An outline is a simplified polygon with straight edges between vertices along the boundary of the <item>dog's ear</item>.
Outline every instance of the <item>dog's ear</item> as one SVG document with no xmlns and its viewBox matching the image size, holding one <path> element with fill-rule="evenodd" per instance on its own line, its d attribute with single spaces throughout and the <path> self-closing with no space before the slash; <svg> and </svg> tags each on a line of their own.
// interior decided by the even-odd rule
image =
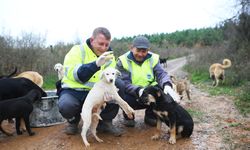
<svg viewBox="0 0 250 150">
<path fill-rule="evenodd" d="M 158 98 L 159 97 L 161 96 L 161 92 L 159 90 L 157 93 Z"/>
<path fill-rule="evenodd" d="M 155 88 L 157 96 L 160 97 L 162 94 L 162 89 L 161 91 L 160 87 L 156 86 L 153 88 Z"/>
<path fill-rule="evenodd" d="M 104 77 L 104 72 L 103 70 L 100 74 L 100 79 L 103 79 Z"/>
<path fill-rule="evenodd" d="M 177 80 L 175 76 L 171 75 L 170 74 L 170 78 L 173 83 L 176 83 Z"/>
</svg>

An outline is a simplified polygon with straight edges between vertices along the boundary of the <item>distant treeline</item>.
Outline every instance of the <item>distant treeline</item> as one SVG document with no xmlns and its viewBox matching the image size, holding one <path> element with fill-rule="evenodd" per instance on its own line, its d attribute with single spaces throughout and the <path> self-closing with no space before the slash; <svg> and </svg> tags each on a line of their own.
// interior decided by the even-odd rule
<svg viewBox="0 0 250 150">
<path fill-rule="evenodd" d="M 177 57 L 184 54 L 188 54 L 186 50 L 184 50 L 184 52 L 180 54 L 176 54 L 180 52 L 176 52 L 173 54 L 176 49 L 191 48 L 195 46 L 199 46 L 200 47 L 216 45 L 222 43 L 223 40 L 224 42 L 223 28 L 221 27 L 216 27 L 214 28 L 192 29 L 180 31 L 178 31 L 171 33 L 162 33 L 149 35 L 147 34 L 142 35 L 146 37 L 150 40 L 150 41 L 152 45 L 152 50 L 157 52 L 161 54 L 161 56 L 166 57 L 170 56 L 171 57 Z M 119 39 L 114 38 L 112 42 L 112 46 L 114 50 L 117 50 L 116 54 L 119 55 L 123 53 L 128 50 L 135 36 L 131 37 L 126 37 Z"/>
<path fill-rule="evenodd" d="M 172 32 L 174 33 L 164 33 L 148 35 L 149 34 L 144 34 L 143 36 L 147 37 L 150 41 L 150 42 L 154 44 L 158 47 L 163 48 L 171 47 L 175 46 L 192 47 L 196 44 L 199 44 L 203 46 L 210 46 L 214 44 L 218 44 L 224 40 L 223 33 L 223 29 L 220 27 L 216 27 L 214 28 L 192 29 L 180 31 Z M 134 37 L 126 37 L 128 38 L 114 39 L 113 41 L 127 42 L 131 42 L 132 41 Z"/>
</svg>

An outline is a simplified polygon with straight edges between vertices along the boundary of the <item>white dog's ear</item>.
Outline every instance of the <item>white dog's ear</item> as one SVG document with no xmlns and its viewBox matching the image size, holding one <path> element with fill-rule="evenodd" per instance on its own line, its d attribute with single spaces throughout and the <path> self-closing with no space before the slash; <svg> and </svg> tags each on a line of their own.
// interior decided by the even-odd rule
<svg viewBox="0 0 250 150">
<path fill-rule="evenodd" d="M 103 79 L 104 77 L 104 72 L 103 70 L 100 74 L 100 79 Z"/>
</svg>

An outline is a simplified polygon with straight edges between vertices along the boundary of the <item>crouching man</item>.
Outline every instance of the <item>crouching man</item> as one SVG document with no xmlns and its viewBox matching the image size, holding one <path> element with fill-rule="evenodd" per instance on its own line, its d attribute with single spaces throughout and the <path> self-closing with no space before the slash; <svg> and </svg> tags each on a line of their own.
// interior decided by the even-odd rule
<svg viewBox="0 0 250 150">
<path fill-rule="evenodd" d="M 143 93 L 144 88 L 150 85 L 154 85 L 158 84 L 164 91 L 165 94 L 169 94 L 175 101 L 179 101 L 180 99 L 176 92 L 173 91 L 172 87 L 172 83 L 168 74 L 160 64 L 159 61 L 159 55 L 154 53 L 150 52 L 150 43 L 147 37 L 139 36 L 134 39 L 130 50 L 126 53 L 120 56 L 118 59 L 116 67 L 122 74 L 122 79 L 125 85 L 125 95 L 124 99 L 134 110 L 145 109 L 145 113 L 144 122 L 151 126 L 156 126 L 156 117 L 153 111 L 152 106 L 145 105 L 138 102 L 138 98 L 139 99 Z M 129 119 L 124 112 L 124 125 L 128 127 L 134 127 L 136 123 L 134 119 Z"/>
<path fill-rule="evenodd" d="M 99 76 L 102 70 L 109 66 L 115 67 L 115 58 L 110 56 L 109 50 L 111 51 L 110 45 L 111 37 L 109 30 L 103 27 L 97 27 L 93 32 L 91 38 L 87 39 L 85 43 L 81 45 L 74 45 L 71 49 L 66 55 L 64 59 L 64 65 L 65 71 L 64 76 L 62 80 L 61 86 L 62 88 L 59 94 L 59 110 L 62 116 L 67 119 L 68 123 L 65 132 L 70 135 L 78 133 L 78 126 L 80 119 L 80 115 L 82 108 L 82 106 L 88 93 L 95 83 L 99 81 Z M 118 113 L 119 107 L 117 104 L 112 103 L 108 103 L 105 108 L 100 115 L 103 120 L 98 123 L 97 131 L 102 132 L 108 132 L 113 134 L 116 136 L 120 136 L 122 133 L 122 131 L 116 127 L 113 126 L 112 121 Z M 121 80 L 117 79 L 116 81 L 116 85 L 119 90 L 119 94 L 122 98 L 124 89 L 120 89 L 125 86 L 123 86 Z"/>
</svg>

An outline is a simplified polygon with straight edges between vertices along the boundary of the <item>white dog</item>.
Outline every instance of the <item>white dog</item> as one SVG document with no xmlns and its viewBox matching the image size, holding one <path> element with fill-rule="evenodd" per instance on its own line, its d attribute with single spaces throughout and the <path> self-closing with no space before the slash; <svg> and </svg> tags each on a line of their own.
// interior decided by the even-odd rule
<svg viewBox="0 0 250 150">
<path fill-rule="evenodd" d="M 96 134 L 96 128 L 99 122 L 99 119 L 102 120 L 101 116 L 100 118 L 101 107 L 106 104 L 107 101 L 114 100 L 125 112 L 128 116 L 129 118 L 133 118 L 134 110 L 119 96 L 117 92 L 118 90 L 115 85 L 115 81 L 116 77 L 121 73 L 119 71 L 113 68 L 107 68 L 102 72 L 101 76 L 101 80 L 95 84 L 93 88 L 91 89 L 86 98 L 82 108 L 81 117 L 83 121 L 83 123 L 81 135 L 84 143 L 86 147 L 90 145 L 86 137 L 87 130 L 91 127 L 90 129 L 93 135 L 98 142 L 103 142 L 103 140 L 99 138 Z"/>
<path fill-rule="evenodd" d="M 63 78 L 64 74 L 64 69 L 62 64 L 58 63 L 56 65 L 55 63 L 54 69 L 58 74 L 58 79 L 61 80 Z"/>
</svg>

